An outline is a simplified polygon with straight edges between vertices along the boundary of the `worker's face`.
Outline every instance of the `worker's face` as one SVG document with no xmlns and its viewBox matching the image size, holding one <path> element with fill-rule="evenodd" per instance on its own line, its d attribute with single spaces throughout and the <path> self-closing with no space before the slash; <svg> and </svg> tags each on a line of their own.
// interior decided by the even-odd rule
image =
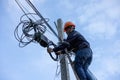
<svg viewBox="0 0 120 80">
<path fill-rule="evenodd" d="M 69 27 L 66 31 L 67 36 L 71 31 L 71 29 Z"/>
<path fill-rule="evenodd" d="M 73 31 L 73 29 L 74 28 L 70 27 L 66 29 L 66 34 L 69 35 L 69 33 Z"/>
</svg>

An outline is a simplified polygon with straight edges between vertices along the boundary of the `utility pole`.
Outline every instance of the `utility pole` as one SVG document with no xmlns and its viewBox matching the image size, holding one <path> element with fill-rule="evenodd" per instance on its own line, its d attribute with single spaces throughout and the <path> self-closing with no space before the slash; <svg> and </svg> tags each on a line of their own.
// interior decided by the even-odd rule
<svg viewBox="0 0 120 80">
<path fill-rule="evenodd" d="M 69 63 L 67 61 L 67 57 L 63 54 L 62 53 L 59 57 L 61 60 L 60 61 L 61 75 L 61 80 L 70 80 L 69 67 L 67 63 Z M 61 19 L 58 19 L 57 21 L 57 25 L 58 35 L 60 38 L 60 40 L 58 41 L 62 42 L 64 37 L 63 28 L 62 29 L 63 23 Z"/>
</svg>

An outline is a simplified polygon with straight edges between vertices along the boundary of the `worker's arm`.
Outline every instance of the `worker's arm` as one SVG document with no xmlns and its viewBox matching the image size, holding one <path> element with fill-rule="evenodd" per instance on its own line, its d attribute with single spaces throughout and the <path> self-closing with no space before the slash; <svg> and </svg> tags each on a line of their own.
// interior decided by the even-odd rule
<svg viewBox="0 0 120 80">
<path fill-rule="evenodd" d="M 63 42 L 58 46 L 54 48 L 53 49 L 54 52 L 61 51 L 65 49 L 66 48 L 70 47 L 70 44 L 67 42 L 65 41 Z"/>
<path fill-rule="evenodd" d="M 54 52 L 52 48 L 47 48 L 47 52 L 49 53 Z M 63 53 L 62 51 L 57 51 L 56 54 L 59 55 Z"/>
<path fill-rule="evenodd" d="M 52 49 L 53 48 L 49 48 L 46 50 L 50 53 L 51 52 L 57 52 L 55 53 L 59 52 L 58 53 L 62 52 L 60 53 L 65 53 L 64 49 L 69 47 L 71 45 L 67 42 L 62 42 L 60 45 Z"/>
</svg>

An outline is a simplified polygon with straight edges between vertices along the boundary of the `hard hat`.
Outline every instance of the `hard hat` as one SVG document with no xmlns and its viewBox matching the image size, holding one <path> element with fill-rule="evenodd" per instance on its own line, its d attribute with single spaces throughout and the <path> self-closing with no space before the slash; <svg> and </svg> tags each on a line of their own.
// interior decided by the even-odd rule
<svg viewBox="0 0 120 80">
<path fill-rule="evenodd" d="M 64 27 L 64 32 L 66 32 L 66 30 L 65 29 L 69 27 L 70 26 L 76 27 L 75 26 L 75 24 L 70 21 L 69 21 L 65 23 Z"/>
</svg>

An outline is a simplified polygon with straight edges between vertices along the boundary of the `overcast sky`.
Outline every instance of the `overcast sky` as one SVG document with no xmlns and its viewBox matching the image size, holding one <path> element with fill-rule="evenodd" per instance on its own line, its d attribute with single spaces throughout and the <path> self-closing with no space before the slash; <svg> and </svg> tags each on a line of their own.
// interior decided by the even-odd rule
<svg viewBox="0 0 120 80">
<path fill-rule="evenodd" d="M 76 1 L 70 0 L 31 0 L 36 7 L 41 13 L 45 18 L 49 18 L 50 19 L 49 23 L 54 29 L 55 30 L 56 29 L 53 22 L 57 20 L 58 18 L 62 18 L 63 22 L 70 21 L 74 22 L 76 25 L 76 30 L 80 32 L 90 43 L 93 51 L 93 60 L 90 69 L 97 78 L 99 80 L 120 80 L 120 69 L 119 71 L 120 65 L 120 0 L 74 0 Z M 15 2 L 14 0 L 0 0 L 0 25 L 1 23 L 0 30 L 0 38 L 1 36 L 0 43 L 1 47 L 0 48 L 1 52 L 0 53 L 0 80 L 54 80 L 56 70 L 57 66 L 57 62 L 54 62 L 49 56 L 45 48 L 43 48 L 37 44 L 32 43 L 27 46 L 23 48 L 19 48 L 18 43 L 14 36 L 14 30 L 19 22 L 19 18 L 21 17 L 23 13 Z M 49 37 L 51 41 L 58 42 L 57 38 L 52 34 L 47 31 L 47 37 Z M 21 3 L 31 12 L 33 12 L 30 7 L 26 4 L 24 0 L 20 0 Z M 72 70 L 71 72 L 71 67 L 69 66 L 70 70 L 71 80 L 76 80 L 74 77 Z M 56 80 L 60 80 L 60 75 L 55 79 Z"/>
</svg>

